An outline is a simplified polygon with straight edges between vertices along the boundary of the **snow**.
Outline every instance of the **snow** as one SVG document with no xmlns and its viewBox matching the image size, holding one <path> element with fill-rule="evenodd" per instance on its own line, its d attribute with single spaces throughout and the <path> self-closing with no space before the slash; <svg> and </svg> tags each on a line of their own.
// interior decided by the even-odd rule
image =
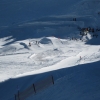
<svg viewBox="0 0 100 100">
<path fill-rule="evenodd" d="M 0 15 L 2 15 L 0 18 L 0 77 L 0 100 L 15 100 L 14 95 L 17 94 L 18 90 L 17 88 L 19 87 L 19 91 L 23 91 L 32 84 L 40 81 L 51 75 L 53 76 L 54 80 L 54 85 L 51 86 L 42 90 L 35 95 L 33 94 L 25 100 L 33 100 L 31 99 L 38 100 L 78 100 L 100 100 L 100 71 L 99 73 L 100 67 L 100 40 L 99 31 L 96 31 L 96 28 L 100 28 L 99 25 L 100 21 L 100 15 L 98 14 L 100 5 L 100 1 L 98 0 L 60 0 L 56 1 L 52 0 L 43 0 L 42 2 L 39 0 L 19 0 L 15 1 L 11 0 L 9 2 L 6 0 L 0 0 Z M 84 34 L 88 34 L 82 37 L 80 34 L 80 28 L 86 28 L 88 27 L 95 28 L 94 32 L 85 31 Z M 93 37 L 93 34 L 98 34 L 98 37 Z M 73 21 L 73 18 L 76 18 L 76 21 Z M 28 46 L 30 42 L 31 46 Z"/>
<path fill-rule="evenodd" d="M 92 63 L 95 62 L 100 61 L 100 46 L 92 45 L 86 45 L 85 42 L 78 40 L 79 41 L 64 39 L 59 39 L 55 37 L 45 37 L 45 43 L 43 44 L 40 42 L 37 47 L 35 46 L 38 44 L 32 44 L 30 48 L 28 45 L 29 40 L 26 40 L 18 41 L 13 44 L 13 48 L 10 46 L 5 46 L 6 50 L 6 52 L 2 51 L 2 49 L 1 48 L 0 65 L 0 73 L 1 75 L 0 80 L 1 84 L 1 88 L 2 90 L 4 86 L 3 83 L 8 84 L 8 85 L 7 86 L 11 87 L 8 83 L 8 82 L 12 82 L 14 80 L 18 80 L 18 82 L 16 83 L 14 83 L 14 88 L 16 87 L 17 83 L 20 85 L 22 84 L 23 87 L 23 84 L 25 89 L 25 84 L 27 80 L 36 77 L 37 80 L 44 76 L 44 74 L 48 76 L 50 74 L 54 76 L 55 79 L 55 75 L 58 75 L 57 80 L 59 79 L 59 81 L 54 80 L 56 81 L 58 85 L 56 86 L 53 87 L 55 88 L 57 88 L 57 86 L 62 84 L 59 82 L 63 81 L 65 82 L 63 85 L 65 84 L 66 86 L 66 82 L 65 80 L 68 76 L 65 70 L 64 72 L 60 71 L 62 72 L 59 71 L 63 69 L 68 70 L 70 66 L 73 70 L 73 66 L 77 68 L 77 66 L 79 66 L 83 68 L 83 65 L 86 69 L 85 65 L 83 64 L 87 64 L 86 66 L 88 66 L 87 62 L 88 63 Z M 7 98 L 6 98 L 1 95 L 2 99 L 0 100 L 7 100 L 5 99 L 12 100 L 12 98 L 14 98 L 13 92 L 16 93 L 16 89 L 14 90 L 10 89 L 11 92 L 12 90 L 11 94 L 6 94 L 7 96 Z M 29 49 L 28 49 L 24 46 L 20 45 L 20 43 L 22 43 L 27 44 L 27 45 Z M 25 79 L 21 84 L 19 81 L 21 77 L 21 80 Z M 43 95 L 45 95 L 46 92 L 48 93 L 47 91 L 51 91 L 51 89 L 46 91 Z M 81 75 L 79 73 L 75 72 L 74 75 L 78 74 Z M 37 96 L 35 97 L 33 96 L 30 98 L 38 98 Z M 44 40 L 44 38 L 40 38 L 40 41 L 43 40 Z M 12 49 L 15 47 L 16 47 L 16 51 Z M 31 84 L 29 80 L 27 84 Z M 51 42 L 51 43 L 48 42 L 48 38 Z M 30 41 L 35 41 L 34 39 Z M 64 75 L 63 77 L 62 75 L 63 73 Z M 58 78 L 62 77 L 61 79 Z M 69 77 L 71 77 L 70 74 Z M 59 90 L 58 94 L 60 92 Z M 40 94 L 37 95 L 41 95 L 41 93 Z M 49 44 L 44 44 L 47 43 Z M 80 58 L 81 55 L 81 60 Z M 57 74 L 55 74 L 56 72 Z M 39 99 L 35 99 L 37 100 Z M 60 74 L 61 73 L 61 76 Z M 28 76 L 28 79 L 27 78 Z M 21 87 L 20 88 L 21 90 Z M 53 99 L 53 96 L 52 97 Z"/>
</svg>

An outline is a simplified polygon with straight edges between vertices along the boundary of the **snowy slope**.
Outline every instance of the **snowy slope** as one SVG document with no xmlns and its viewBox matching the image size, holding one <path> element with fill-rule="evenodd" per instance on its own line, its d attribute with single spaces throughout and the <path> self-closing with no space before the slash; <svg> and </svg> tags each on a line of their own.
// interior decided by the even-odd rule
<svg viewBox="0 0 100 100">
<path fill-rule="evenodd" d="M 75 100 L 80 98 L 82 100 L 86 99 L 86 100 L 90 99 L 91 100 L 100 99 L 99 92 L 100 94 L 100 89 L 99 91 L 100 85 L 100 78 L 99 80 L 100 75 L 99 71 L 100 67 L 99 66 L 100 62 L 95 62 L 97 63 L 94 63 L 82 65 L 75 66 L 70 68 L 66 68 L 58 70 L 57 70 L 50 72 L 43 73 L 35 75 L 29 75 L 24 77 L 20 77 L 15 79 L 9 79 L 9 80 L 4 82 L 0 84 L 0 88 L 2 92 L 1 91 L 0 98 L 2 100 L 13 100 L 14 98 L 14 94 L 17 93 L 17 85 L 19 85 L 20 91 L 22 91 L 27 87 L 34 83 L 36 81 L 41 80 L 41 78 L 51 75 L 55 76 L 54 77 L 55 84 L 54 85 L 49 87 L 49 88 L 43 90 L 35 95 L 29 97 L 27 100 L 33 100 L 31 99 L 37 100 L 41 98 L 41 100 L 49 100 L 53 99 L 53 100 L 57 99 L 59 100 L 66 99 L 66 98 L 71 100 Z M 5 94 L 6 96 L 6 97 L 4 96 Z M 58 67 L 57 65 L 56 67 Z M 10 92 L 7 92 L 8 91 Z"/>
<path fill-rule="evenodd" d="M 15 52 L 11 46 L 7 47 L 8 46 L 5 47 L 7 51 L 8 52 L 3 52 L 1 48 L 0 65 L 1 65 L 0 70 L 0 75 L 1 73 L 0 80 L 1 82 L 0 87 L 1 91 L 2 91 L 0 95 L 0 100 L 13 100 L 14 98 L 14 94 L 17 93 L 17 85 L 19 85 L 20 89 L 20 91 L 22 91 L 27 87 L 34 83 L 34 82 L 46 77 L 46 76 L 53 75 L 54 77 L 55 85 L 50 88 L 47 89 L 42 91 L 35 96 L 35 95 L 26 100 L 30 100 L 33 99 L 37 100 L 40 98 L 44 99 L 45 96 L 45 100 L 49 98 L 50 100 L 53 99 L 60 99 L 58 100 L 69 98 L 73 100 L 73 99 L 78 98 L 82 98 L 82 100 L 86 99 L 86 96 L 88 99 L 93 97 L 89 96 L 94 93 L 94 98 L 99 98 L 99 90 L 98 92 L 95 90 L 99 88 L 99 74 L 97 70 L 99 69 L 99 62 L 95 63 L 92 62 L 100 61 L 100 46 L 98 45 L 99 46 L 86 45 L 83 41 L 79 40 L 78 41 L 65 39 L 59 39 L 55 37 L 47 37 L 38 39 L 41 42 L 37 45 L 33 42 L 37 39 L 31 39 L 31 47 L 28 46 L 28 50 L 25 46 L 19 45 L 22 43 L 28 45 L 29 40 L 25 40 L 16 42 L 13 45 L 13 47 L 17 47 Z M 90 90 L 93 85 L 96 85 L 96 89 L 94 86 L 91 91 L 93 91 L 91 94 Z M 75 92 L 77 93 L 73 95 L 75 96 L 74 97 L 70 96 Z M 11 91 L 5 93 L 6 90 Z M 95 82 L 92 85 L 91 82 Z M 83 97 L 79 96 L 83 94 Z M 93 63 L 91 64 L 86 64 L 88 63 Z M 50 94 L 53 92 L 53 95 Z M 7 96 L 5 98 L 4 94 L 5 95 Z M 60 94 L 59 96 L 56 94 Z M 79 87 L 76 86 L 80 85 L 79 86 Z M 74 90 L 71 89 L 75 88 L 74 89 Z M 91 74 L 94 73 L 93 75 Z M 83 92 L 86 91 L 88 92 Z"/>
<path fill-rule="evenodd" d="M 100 100 L 100 75 L 99 71 L 100 67 L 100 38 L 99 33 L 100 31 L 96 31 L 97 28 L 100 29 L 99 24 L 100 26 L 100 13 L 99 9 L 100 5 L 100 0 L 60 0 L 56 1 L 52 0 L 19 0 L 15 1 L 11 0 L 1 0 L 0 3 L 0 62 L 0 100 L 15 100 L 14 96 L 18 91 L 18 86 L 20 91 L 24 91 L 27 87 L 31 85 L 35 82 L 39 81 L 51 75 L 54 77 L 54 85 L 41 91 L 35 95 L 33 95 L 25 100 L 56 100 L 54 99 L 61 100 Z M 80 34 L 82 28 L 87 28 L 89 27 L 94 28 L 94 32 L 89 31 L 85 31 L 84 34 L 88 34 L 82 37 Z M 96 34 L 99 37 L 92 37 Z M 72 19 L 76 17 L 76 21 Z M 30 42 L 31 46 L 28 46 Z"/>
<path fill-rule="evenodd" d="M 0 9 L 1 7 L 0 13 L 2 16 L 0 19 L 1 24 L 0 27 L 0 37 L 6 37 L 10 35 L 11 36 L 17 40 L 22 39 L 20 40 L 25 39 L 35 37 L 52 36 L 60 37 L 61 38 L 65 38 L 74 36 L 78 37 L 79 33 L 78 27 L 85 28 L 87 27 L 98 28 L 96 27 L 100 28 L 99 25 L 100 15 L 98 14 L 99 10 L 99 4 L 100 6 L 99 0 L 62 0 L 55 1 L 51 0 L 43 0 L 42 2 L 39 0 L 31 0 L 30 2 L 27 0 L 19 0 L 15 1 L 9 0 L 11 1 L 4 0 L 6 1 L 2 0 L 0 2 Z M 76 18 L 77 21 L 73 21 L 73 18 Z M 4 16 L 6 17 L 3 17 Z M 25 34 L 27 35 L 24 35 Z"/>
</svg>

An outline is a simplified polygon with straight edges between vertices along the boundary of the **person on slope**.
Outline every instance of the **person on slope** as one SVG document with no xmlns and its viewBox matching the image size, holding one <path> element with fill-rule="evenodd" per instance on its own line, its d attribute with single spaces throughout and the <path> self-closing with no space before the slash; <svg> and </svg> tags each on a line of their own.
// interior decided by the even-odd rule
<svg viewBox="0 0 100 100">
<path fill-rule="evenodd" d="M 29 41 L 29 46 L 31 46 L 31 43 Z"/>
</svg>

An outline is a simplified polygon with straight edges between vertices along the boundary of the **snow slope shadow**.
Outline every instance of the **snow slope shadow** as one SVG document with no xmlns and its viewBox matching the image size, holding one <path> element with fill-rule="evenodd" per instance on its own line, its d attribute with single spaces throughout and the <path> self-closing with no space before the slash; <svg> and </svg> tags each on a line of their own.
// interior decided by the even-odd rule
<svg viewBox="0 0 100 100">
<path fill-rule="evenodd" d="M 41 44 L 52 44 L 52 43 L 51 39 L 45 37 L 43 38 L 39 41 Z"/>
<path fill-rule="evenodd" d="M 4 44 L 3 46 L 6 46 L 11 44 L 15 42 L 15 40 L 12 41 Z"/>
<path fill-rule="evenodd" d="M 87 42 L 86 44 L 96 45 L 100 45 L 100 36 L 96 37 L 98 38 L 95 37 L 88 41 Z"/>
<path fill-rule="evenodd" d="M 0 100 L 14 100 L 14 94 L 17 93 L 17 86 L 19 86 L 19 90 L 22 91 L 35 82 L 39 81 L 43 79 L 48 76 L 53 75 L 55 83 L 54 85 L 49 88 L 45 89 L 37 94 L 38 95 L 33 95 L 26 100 L 30 100 L 32 99 L 36 100 L 40 100 L 38 99 L 45 100 L 55 100 L 55 99 L 59 100 L 63 100 L 67 99 L 72 100 L 77 100 L 79 97 L 82 100 L 99 100 L 100 98 L 99 93 L 100 95 L 100 74 L 99 70 L 100 70 L 99 64 L 100 66 L 100 61 L 97 62 L 88 64 L 80 65 L 79 65 L 75 67 L 66 68 L 57 70 L 44 73 L 33 75 L 31 75 L 23 77 L 16 78 L 14 79 L 10 79 L 4 82 L 0 83 Z"/>
<path fill-rule="evenodd" d="M 25 43 L 21 42 L 20 45 L 25 46 L 23 47 L 29 50 L 29 48 Z"/>
</svg>

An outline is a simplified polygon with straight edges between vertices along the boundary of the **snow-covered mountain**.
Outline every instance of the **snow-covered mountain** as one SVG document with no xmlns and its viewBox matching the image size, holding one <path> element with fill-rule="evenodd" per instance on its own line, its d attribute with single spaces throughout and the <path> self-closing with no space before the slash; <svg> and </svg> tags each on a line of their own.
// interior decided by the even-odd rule
<svg viewBox="0 0 100 100">
<path fill-rule="evenodd" d="M 0 100 L 15 100 L 15 94 L 22 92 L 34 83 L 41 81 L 47 77 L 52 75 L 54 79 L 54 85 L 50 86 L 47 88 L 43 89 L 39 92 L 28 97 L 26 100 L 56 100 L 54 99 L 61 100 L 78 100 L 76 99 L 85 100 L 100 100 L 100 75 L 99 71 L 100 67 L 100 38 L 99 34 L 100 30 L 100 13 L 99 9 L 100 5 L 100 0 L 56 0 L 58 1 L 50 0 L 19 0 L 15 1 L 11 0 L 1 0 L 0 3 Z"/>
<path fill-rule="evenodd" d="M 0 15 L 1 13 L 0 22 L 0 37 L 3 37 L 11 35 L 12 36 L 18 40 L 21 39 L 25 39 L 34 37 L 53 36 L 65 38 L 69 36 L 69 35 L 73 36 L 72 35 L 80 34 L 79 33 L 78 27 L 83 28 L 89 27 L 96 28 L 100 28 L 99 25 L 100 22 L 99 21 L 100 15 L 98 14 L 100 11 L 99 12 L 99 7 L 100 5 L 99 0 L 60 0 L 56 1 L 50 0 L 30 0 L 32 1 L 24 0 L 19 0 L 15 1 L 11 0 L 10 1 L 6 0 L 1 0 L 0 3 Z M 77 21 L 73 21 L 73 18 L 76 18 Z"/>
</svg>

